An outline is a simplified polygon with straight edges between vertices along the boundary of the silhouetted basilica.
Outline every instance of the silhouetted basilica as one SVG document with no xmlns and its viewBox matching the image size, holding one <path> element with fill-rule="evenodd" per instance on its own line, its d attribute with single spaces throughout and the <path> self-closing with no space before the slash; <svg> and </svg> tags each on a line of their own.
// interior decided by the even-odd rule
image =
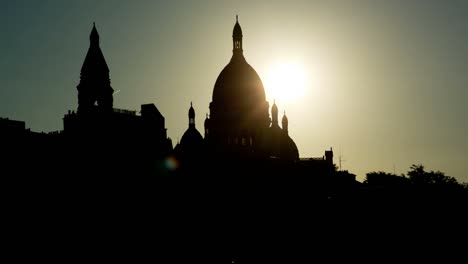
<svg viewBox="0 0 468 264">
<path fill-rule="evenodd" d="M 203 150 L 216 155 L 236 157 L 274 157 L 294 161 L 299 160 L 299 153 L 295 143 L 288 135 L 288 120 L 285 114 L 282 119 L 282 129 L 278 123 L 278 109 L 275 103 L 271 108 L 271 119 L 269 113 L 269 104 L 266 100 L 265 91 L 261 79 L 253 68 L 247 62 L 243 55 L 242 30 L 237 20 L 233 32 L 233 54 L 231 60 L 219 75 L 214 86 L 212 101 L 209 106 L 210 116 L 205 119 L 204 125 L 205 143 L 195 127 L 195 111 L 191 105 L 189 112 L 189 127 L 183 136 L 180 144 L 176 146 L 177 152 L 184 156 L 191 154 L 196 156 Z"/>
<path fill-rule="evenodd" d="M 77 86 L 78 96 L 78 104 L 77 111 L 70 111 L 63 117 L 64 131 L 45 133 L 36 133 L 25 129 L 24 122 L 20 124 L 23 132 L 10 134 L 18 140 L 15 150 L 32 156 L 26 160 L 34 160 L 44 168 L 53 167 L 55 162 L 66 165 L 85 175 L 92 173 L 162 173 L 192 171 L 200 172 L 210 170 L 206 164 L 214 160 L 228 168 L 239 168 L 243 165 L 250 168 L 263 164 L 258 173 L 274 169 L 279 163 L 283 166 L 307 167 L 311 171 L 329 174 L 335 170 L 331 150 L 322 158 L 299 158 L 299 150 L 288 132 L 288 119 L 284 112 L 280 128 L 278 108 L 275 102 L 270 108 L 261 79 L 252 66 L 248 64 L 243 54 L 242 29 L 236 18 L 232 36 L 233 44 L 233 54 L 231 59 L 221 72 L 214 85 L 212 100 L 209 106 L 210 114 L 206 116 L 204 124 L 204 136 L 197 130 L 195 122 L 195 110 L 191 103 L 188 113 L 188 128 L 173 150 L 171 139 L 167 137 L 164 118 L 154 104 L 143 104 L 139 112 L 113 108 L 113 89 L 110 82 L 109 69 L 100 46 L 100 37 L 94 24 L 89 37 L 90 43 L 89 48 L 81 68 L 80 81 Z M 16 126 L 16 121 L 1 119 L 2 134 Z M 47 150 L 48 154 L 45 159 L 40 153 Z M 49 173 L 54 170 L 46 169 Z M 215 174 L 225 173 L 220 171 Z"/>
</svg>

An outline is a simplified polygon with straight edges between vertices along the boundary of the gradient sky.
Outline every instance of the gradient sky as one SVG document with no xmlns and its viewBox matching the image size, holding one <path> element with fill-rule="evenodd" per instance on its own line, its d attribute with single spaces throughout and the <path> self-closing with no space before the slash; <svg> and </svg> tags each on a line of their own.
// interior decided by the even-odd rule
<svg viewBox="0 0 468 264">
<path fill-rule="evenodd" d="M 468 60 L 468 1 L 237 1 L 5 1 L 1 0 L 0 12 L 1 41 L 0 80 L 0 116 L 26 121 L 26 126 L 35 131 L 63 130 L 62 118 L 67 110 L 76 110 L 80 69 L 89 46 L 89 34 L 94 20 L 100 34 L 101 47 L 110 69 L 111 84 L 116 92 L 113 107 L 138 110 L 143 103 L 154 103 L 165 117 L 169 135 L 175 144 L 188 126 L 187 111 L 192 100 L 197 114 L 197 127 L 201 132 L 217 76 L 230 59 L 232 52 L 232 31 L 237 13 L 243 30 L 245 57 L 263 79 L 273 64 L 299 62 L 308 76 L 306 94 L 297 100 L 284 102 L 276 98 L 280 112 L 287 110 L 290 134 L 297 144 L 302 157 L 322 156 L 325 150 L 334 147 L 336 164 L 341 151 L 342 167 L 356 174 L 361 181 L 366 172 L 380 170 L 399 174 L 407 172 L 411 164 L 423 164 L 430 170 L 439 170 L 468 183 L 468 74 L 466 64 Z M 266 86 L 269 103 L 274 101 Z"/>
</svg>

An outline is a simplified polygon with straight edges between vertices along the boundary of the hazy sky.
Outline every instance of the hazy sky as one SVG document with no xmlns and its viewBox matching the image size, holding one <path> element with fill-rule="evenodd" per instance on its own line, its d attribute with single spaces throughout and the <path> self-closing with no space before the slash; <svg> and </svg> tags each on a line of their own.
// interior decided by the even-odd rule
<svg viewBox="0 0 468 264">
<path fill-rule="evenodd" d="M 264 80 L 272 66 L 283 62 L 300 64 L 307 77 L 305 95 L 293 100 L 276 99 L 280 111 L 287 110 L 290 134 L 297 144 L 302 157 L 323 156 L 325 149 L 334 148 L 336 164 L 341 149 L 343 167 L 363 178 L 366 172 L 380 170 L 404 174 L 412 164 L 422 164 L 431 170 L 439 170 L 468 183 L 468 71 L 468 1 L 303 1 L 116 1 L 1 1 L 0 16 L 1 39 L 0 80 L 0 116 L 24 121 L 34 131 L 63 130 L 62 118 L 67 110 L 76 110 L 80 69 L 89 46 L 89 34 L 94 20 L 100 35 L 101 47 L 110 69 L 111 84 L 116 92 L 113 107 L 138 110 L 143 103 L 154 103 L 165 117 L 169 135 L 175 144 L 188 126 L 187 111 L 192 100 L 197 114 L 197 128 L 203 133 L 203 124 L 217 76 L 230 59 L 232 52 L 232 31 L 237 13 L 243 30 L 245 57 Z M 271 106 L 273 97 L 265 86 Z"/>
</svg>

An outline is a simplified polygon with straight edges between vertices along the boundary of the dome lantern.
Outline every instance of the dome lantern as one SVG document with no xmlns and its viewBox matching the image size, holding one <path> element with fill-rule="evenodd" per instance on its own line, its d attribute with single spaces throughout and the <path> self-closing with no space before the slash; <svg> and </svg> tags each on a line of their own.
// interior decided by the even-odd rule
<svg viewBox="0 0 468 264">
<path fill-rule="evenodd" d="M 195 127 L 195 112 L 191 101 L 190 106 L 191 104 L 188 115 L 189 117 L 189 127 Z"/>
<path fill-rule="evenodd" d="M 233 30 L 233 36 L 232 34 L 233 40 L 233 51 L 234 55 L 238 55 L 236 54 L 242 55 L 243 51 L 242 46 L 242 39 L 243 35 L 242 34 L 242 30 L 240 25 L 238 22 L 238 17 L 236 14 L 236 23 Z"/>
</svg>

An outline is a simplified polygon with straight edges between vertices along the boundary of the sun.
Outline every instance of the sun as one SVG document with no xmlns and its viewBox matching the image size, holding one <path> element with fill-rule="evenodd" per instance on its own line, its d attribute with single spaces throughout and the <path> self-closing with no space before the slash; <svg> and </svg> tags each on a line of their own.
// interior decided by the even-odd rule
<svg viewBox="0 0 468 264">
<path fill-rule="evenodd" d="M 267 70 L 264 83 L 268 98 L 283 102 L 293 102 L 299 99 L 304 96 L 306 88 L 306 76 L 304 68 L 301 64 L 295 63 L 279 63 L 271 66 L 271 68 Z"/>
</svg>

